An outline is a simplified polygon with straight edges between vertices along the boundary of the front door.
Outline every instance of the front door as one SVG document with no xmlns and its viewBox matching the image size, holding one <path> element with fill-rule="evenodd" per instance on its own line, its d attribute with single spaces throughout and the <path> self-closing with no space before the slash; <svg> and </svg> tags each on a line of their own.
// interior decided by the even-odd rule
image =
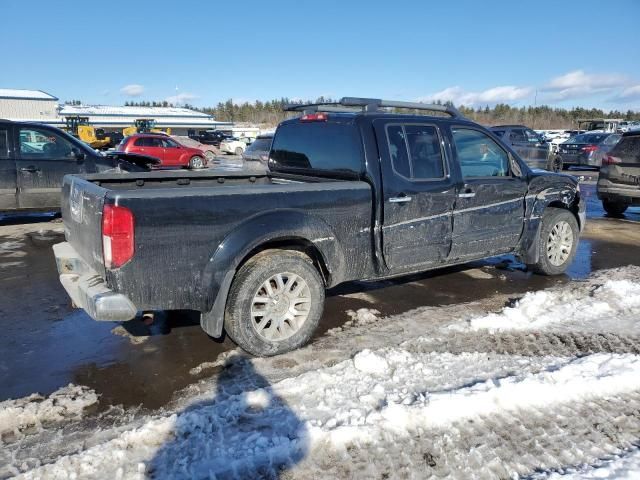
<svg viewBox="0 0 640 480">
<path fill-rule="evenodd" d="M 164 149 L 164 164 L 167 166 L 180 166 L 181 164 L 180 160 L 182 156 L 183 150 L 179 144 L 169 138 L 163 138 L 162 142 Z"/>
<path fill-rule="evenodd" d="M 452 217 L 456 197 L 455 184 L 452 180 L 443 137 L 437 125 L 426 123 L 397 123 L 386 120 L 376 120 L 374 124 L 381 154 L 384 183 L 383 188 L 383 222 L 382 233 L 383 251 L 386 264 L 393 273 L 416 269 L 427 266 L 442 264 L 446 261 L 451 247 Z"/>
<path fill-rule="evenodd" d="M 0 125 L 0 210 L 11 210 L 17 208 L 17 191 L 16 168 L 15 161 L 12 157 L 12 148 L 10 143 L 12 136 L 13 127 L 6 125 Z"/>
<path fill-rule="evenodd" d="M 524 226 L 525 197 L 527 189 L 527 182 L 519 173 L 519 169 L 515 168 L 507 151 L 482 130 L 467 126 L 454 126 L 450 130 L 455 157 L 459 166 L 461 182 L 459 186 L 453 221 L 452 250 L 449 260 L 456 262 L 485 257 L 513 250 L 519 242 Z"/>
<path fill-rule="evenodd" d="M 77 150 L 71 142 L 56 131 L 34 126 L 19 127 L 18 136 L 19 150 L 16 162 L 17 174 L 18 200 L 19 208 L 35 208 L 40 209 L 51 208 L 56 209 L 60 207 L 60 194 L 63 178 L 66 174 L 85 173 L 84 160 L 76 157 Z"/>
</svg>

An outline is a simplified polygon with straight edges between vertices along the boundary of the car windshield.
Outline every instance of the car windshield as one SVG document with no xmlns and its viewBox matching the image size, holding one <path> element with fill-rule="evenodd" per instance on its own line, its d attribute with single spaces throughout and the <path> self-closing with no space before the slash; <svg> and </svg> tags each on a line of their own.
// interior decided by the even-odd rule
<svg viewBox="0 0 640 480">
<path fill-rule="evenodd" d="M 609 134 L 580 134 L 570 138 L 566 143 L 585 144 L 598 144 L 604 140 Z"/>
<path fill-rule="evenodd" d="M 271 143 L 271 138 L 258 138 L 248 147 L 246 151 L 248 152 L 259 151 L 268 151 L 270 147 Z"/>
</svg>

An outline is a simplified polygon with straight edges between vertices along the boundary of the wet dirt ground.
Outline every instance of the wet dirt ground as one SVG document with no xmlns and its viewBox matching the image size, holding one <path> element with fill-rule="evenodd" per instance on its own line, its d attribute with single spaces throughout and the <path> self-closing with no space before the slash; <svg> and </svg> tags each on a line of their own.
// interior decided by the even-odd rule
<svg viewBox="0 0 640 480">
<path fill-rule="evenodd" d="M 83 311 L 71 309 L 66 293 L 59 284 L 51 247 L 63 239 L 61 222 L 49 216 L 23 216 L 19 217 L 0 217 L 0 323 L 3 334 L 0 338 L 0 401 L 36 393 L 48 394 L 69 382 L 87 386 L 101 395 L 101 408 L 113 405 L 159 407 L 170 401 L 174 393 L 198 379 L 189 371 L 204 362 L 214 361 L 220 353 L 236 347 L 227 337 L 217 341 L 205 335 L 199 327 L 197 316 L 187 312 L 157 315 L 152 325 L 147 327 L 140 319 L 124 323 L 94 322 Z M 517 296 L 527 291 L 545 288 L 561 282 L 584 278 L 592 271 L 632 264 L 640 265 L 640 208 L 631 209 L 621 218 L 607 218 L 595 195 L 594 172 L 569 172 L 583 177 L 582 190 L 587 199 L 589 222 L 583 235 L 575 261 L 564 276 L 551 278 L 531 275 L 510 256 L 382 282 L 354 282 L 340 286 L 328 292 L 325 310 L 316 338 L 321 337 L 328 330 L 350 320 L 349 312 L 362 308 L 376 308 L 383 316 L 404 312 L 420 306 L 436 306 L 478 300 L 500 293 Z"/>
</svg>

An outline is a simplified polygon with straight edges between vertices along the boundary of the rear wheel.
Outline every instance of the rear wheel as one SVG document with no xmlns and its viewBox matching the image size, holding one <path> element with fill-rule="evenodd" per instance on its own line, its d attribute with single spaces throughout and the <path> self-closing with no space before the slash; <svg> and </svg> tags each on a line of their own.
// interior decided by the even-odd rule
<svg viewBox="0 0 640 480">
<path fill-rule="evenodd" d="M 606 199 L 602 200 L 604 210 L 609 214 L 616 216 L 621 215 L 628 209 L 628 205 L 622 202 L 618 201 L 613 201 Z"/>
<path fill-rule="evenodd" d="M 213 151 L 209 150 L 206 150 L 204 153 L 205 157 L 209 163 L 215 159 L 215 155 Z"/>
<path fill-rule="evenodd" d="M 241 156 L 242 155 L 244 151 L 242 147 L 236 147 L 235 150 L 235 154 L 239 156 Z"/>
<path fill-rule="evenodd" d="M 296 349 L 307 343 L 318 325 L 324 306 L 324 284 L 320 275 L 310 258 L 301 252 L 285 250 L 267 250 L 255 256 L 242 266 L 234 279 L 227 301 L 225 313 L 225 328 L 230 337 L 245 351 L 258 356 L 272 356 Z"/>
<path fill-rule="evenodd" d="M 549 207 L 544 212 L 538 240 L 538 261 L 528 266 L 537 273 L 545 275 L 561 275 L 571 263 L 576 253 L 578 242 L 579 227 L 576 219 L 570 211 L 560 208 Z"/>
<path fill-rule="evenodd" d="M 204 161 L 202 157 L 198 156 L 194 156 L 190 159 L 189 164 L 189 168 L 193 169 L 197 169 L 205 167 L 204 166 Z"/>
</svg>

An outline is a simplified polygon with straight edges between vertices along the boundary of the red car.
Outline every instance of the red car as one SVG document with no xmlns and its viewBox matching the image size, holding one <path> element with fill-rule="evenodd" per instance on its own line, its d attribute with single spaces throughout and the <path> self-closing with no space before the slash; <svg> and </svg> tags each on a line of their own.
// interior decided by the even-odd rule
<svg viewBox="0 0 640 480">
<path fill-rule="evenodd" d="M 137 153 L 143 155 L 154 157 L 160 160 L 159 167 L 173 167 L 202 168 L 206 166 L 207 162 L 202 150 L 186 146 L 179 143 L 175 140 L 163 134 L 136 134 L 125 138 L 122 141 L 116 148 L 116 150 L 128 153 Z"/>
</svg>

